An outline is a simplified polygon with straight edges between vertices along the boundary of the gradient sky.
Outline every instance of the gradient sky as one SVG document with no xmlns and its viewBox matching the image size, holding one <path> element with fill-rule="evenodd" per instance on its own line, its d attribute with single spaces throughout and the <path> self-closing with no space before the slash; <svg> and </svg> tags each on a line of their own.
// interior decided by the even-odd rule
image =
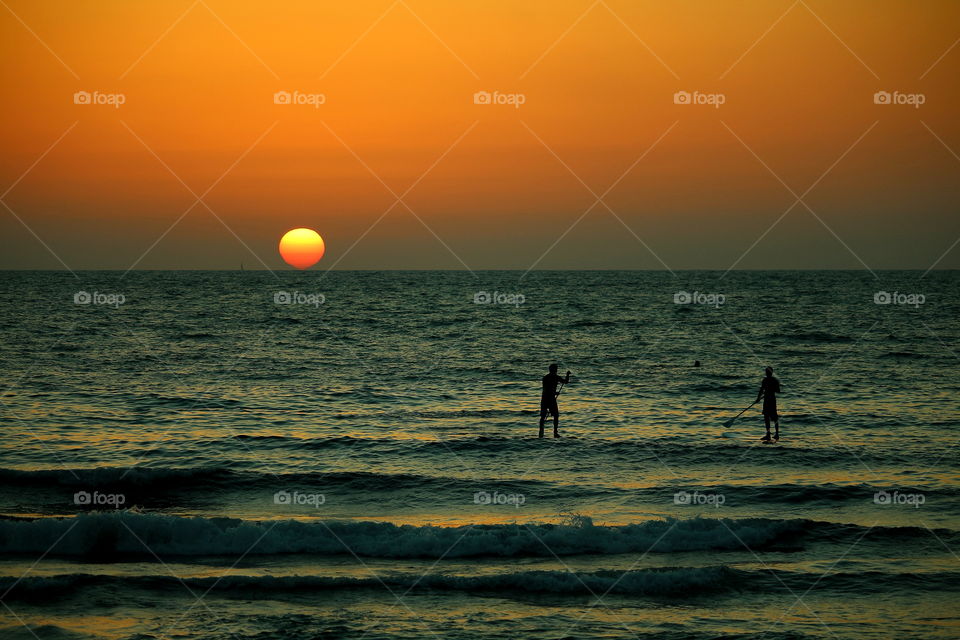
<svg viewBox="0 0 960 640">
<path fill-rule="evenodd" d="M 960 2 L 709 0 L 672 2 L 463 0 L 228 2 L 224 0 L 63 2 L 7 0 L 0 10 L 3 97 L 0 127 L 1 268 L 128 269 L 233 269 L 238 267 L 287 269 L 276 250 L 279 237 L 291 227 L 314 227 L 326 240 L 327 254 L 314 269 L 337 268 L 722 268 L 959 268 L 960 248 L 947 252 L 960 234 L 960 128 L 956 117 L 960 104 Z M 473 104 L 473 93 L 482 90 L 524 94 L 523 106 Z M 122 107 L 73 104 L 75 91 L 124 94 Z M 878 90 L 924 94 L 923 106 L 873 104 Z M 324 94 L 322 106 L 273 104 L 278 90 Z M 724 94 L 723 106 L 673 104 L 675 91 Z"/>
</svg>

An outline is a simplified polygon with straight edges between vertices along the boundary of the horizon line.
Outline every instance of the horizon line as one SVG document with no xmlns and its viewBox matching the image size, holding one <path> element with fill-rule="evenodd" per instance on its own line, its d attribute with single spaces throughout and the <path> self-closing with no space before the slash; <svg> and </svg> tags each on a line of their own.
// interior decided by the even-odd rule
<svg viewBox="0 0 960 640">
<path fill-rule="evenodd" d="M 132 269 L 110 268 L 65 269 L 61 268 L 0 268 L 0 272 L 34 272 L 38 271 L 71 273 L 82 272 L 174 272 L 178 271 L 191 272 L 201 271 L 212 272 L 298 273 L 361 272 L 406 272 L 415 271 L 460 273 L 483 272 L 526 272 L 525 268 L 516 268 L 461 269 L 447 268 L 367 268 L 314 270 L 310 269 L 300 270 L 281 268 L 274 270 L 268 269 L 178 268 Z M 674 268 L 672 272 L 713 271 L 736 272 L 761 272 L 822 271 L 869 272 L 862 268 L 805 267 L 787 268 L 747 268 L 727 269 L 717 268 Z M 529 272 L 598 272 L 607 271 L 630 272 L 653 272 L 668 273 L 672 271 L 662 268 L 560 268 L 556 269 L 536 269 Z M 875 268 L 874 271 L 908 271 L 941 272 L 958 271 L 960 268 L 943 268 L 925 269 L 921 267 L 898 267 L 894 268 Z"/>
</svg>

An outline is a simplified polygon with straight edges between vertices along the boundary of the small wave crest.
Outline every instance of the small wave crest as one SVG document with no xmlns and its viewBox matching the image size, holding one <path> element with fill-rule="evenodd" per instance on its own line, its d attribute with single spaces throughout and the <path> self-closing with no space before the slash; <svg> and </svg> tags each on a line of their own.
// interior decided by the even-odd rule
<svg viewBox="0 0 960 640">
<path fill-rule="evenodd" d="M 594 526 L 587 518 L 580 526 L 545 524 L 474 525 L 455 527 L 400 525 L 381 522 L 336 521 L 250 521 L 228 518 L 183 517 L 127 512 L 81 514 L 71 518 L 47 518 L 0 521 L 0 554 L 50 552 L 56 555 L 79 556 L 162 554 L 196 556 L 251 553 L 256 554 L 304 553 L 326 555 L 355 554 L 368 557 L 405 558 L 473 557 L 484 556 L 515 557 L 539 557 L 556 555 L 641 553 L 650 550 L 658 552 L 742 549 L 744 544 L 760 550 L 802 532 L 805 522 L 756 519 L 726 520 L 704 518 L 656 520 L 621 526 Z"/>
<path fill-rule="evenodd" d="M 914 537 L 929 538 L 927 529 L 906 527 L 876 527 L 864 532 L 862 527 L 804 520 L 691 518 L 654 520 L 621 526 L 598 526 L 587 518 L 576 524 L 478 524 L 456 527 L 397 525 L 385 522 L 343 521 L 251 521 L 229 518 L 182 517 L 131 512 L 87 513 L 69 518 L 44 518 L 0 521 L 0 554 L 50 553 L 69 556 L 142 555 L 151 554 L 197 556 L 300 553 L 324 555 L 353 555 L 387 558 L 494 557 L 536 557 L 587 554 L 615 554 L 657 552 L 796 548 L 811 539 L 840 542 L 860 536 L 873 541 L 902 541 Z M 945 529 L 938 534 L 949 544 L 957 542 L 958 534 Z"/>
</svg>

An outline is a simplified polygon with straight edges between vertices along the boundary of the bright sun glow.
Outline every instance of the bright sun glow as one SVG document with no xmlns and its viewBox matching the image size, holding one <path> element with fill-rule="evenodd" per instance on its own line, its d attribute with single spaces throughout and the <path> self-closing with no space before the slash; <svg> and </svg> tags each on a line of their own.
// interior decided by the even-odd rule
<svg viewBox="0 0 960 640">
<path fill-rule="evenodd" d="M 298 269 L 306 269 L 318 262 L 324 254 L 325 246 L 323 239 L 316 231 L 306 228 L 298 228 L 288 231 L 281 239 L 279 245 L 279 251 L 284 260 L 290 265 Z"/>
</svg>

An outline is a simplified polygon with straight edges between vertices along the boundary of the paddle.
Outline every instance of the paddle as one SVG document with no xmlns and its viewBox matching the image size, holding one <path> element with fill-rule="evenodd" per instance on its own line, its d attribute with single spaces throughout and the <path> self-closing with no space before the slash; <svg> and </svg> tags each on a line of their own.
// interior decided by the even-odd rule
<svg viewBox="0 0 960 640">
<path fill-rule="evenodd" d="M 759 399 L 753 402 L 734 417 L 724 423 L 724 428 L 730 428 L 734 422 L 749 409 L 759 402 Z"/>
<path fill-rule="evenodd" d="M 560 383 L 560 386 L 558 390 L 555 394 L 555 397 L 558 397 L 562 391 L 563 388 L 566 383 L 566 381 L 565 380 Z M 568 380 L 570 373 L 569 369 L 566 374 L 566 377 Z"/>
</svg>

